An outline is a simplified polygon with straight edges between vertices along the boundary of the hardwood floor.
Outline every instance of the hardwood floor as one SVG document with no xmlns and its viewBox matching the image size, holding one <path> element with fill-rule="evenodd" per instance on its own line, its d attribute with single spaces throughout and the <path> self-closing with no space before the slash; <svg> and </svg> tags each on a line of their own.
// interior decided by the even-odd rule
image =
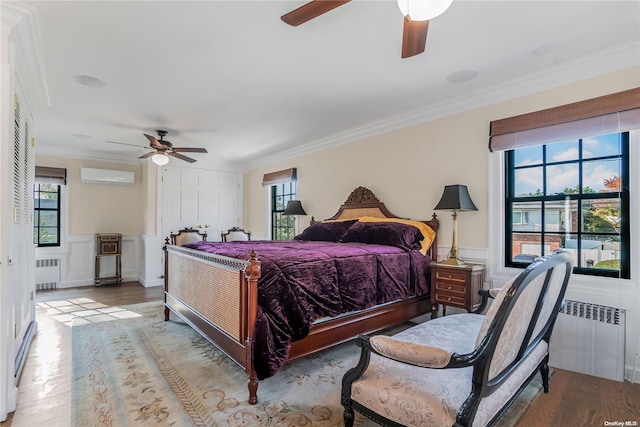
<svg viewBox="0 0 640 427">
<path fill-rule="evenodd" d="M 87 287 L 38 292 L 36 297 L 37 309 L 37 318 L 39 331 L 33 342 L 18 385 L 18 401 L 17 410 L 9 416 L 7 420 L 0 424 L 3 427 L 31 427 L 35 426 L 60 427 L 68 427 L 72 425 L 71 416 L 71 329 L 66 312 L 72 309 L 74 303 L 79 303 L 88 309 L 98 309 L 102 307 L 112 307 L 161 300 L 163 295 L 163 286 L 146 288 L 137 282 L 127 282 L 119 286 L 113 285 L 104 285 L 100 287 Z"/>
<path fill-rule="evenodd" d="M 50 427 L 71 427 L 71 332 L 64 313 L 75 301 L 92 308 L 92 303 L 102 306 L 113 307 L 162 300 L 162 287 L 144 288 L 137 282 L 130 282 L 117 286 L 88 287 L 41 292 L 37 293 L 39 332 L 33 343 L 19 383 L 18 408 L 1 426 L 6 427 L 31 427 L 39 425 Z M 547 427 L 564 426 L 581 427 L 591 426 L 595 427 L 604 426 L 606 422 L 629 422 L 626 426 L 637 426 L 640 422 L 640 384 L 622 383 L 556 369 L 550 381 L 550 390 L 548 394 L 540 393 L 515 427 Z"/>
</svg>

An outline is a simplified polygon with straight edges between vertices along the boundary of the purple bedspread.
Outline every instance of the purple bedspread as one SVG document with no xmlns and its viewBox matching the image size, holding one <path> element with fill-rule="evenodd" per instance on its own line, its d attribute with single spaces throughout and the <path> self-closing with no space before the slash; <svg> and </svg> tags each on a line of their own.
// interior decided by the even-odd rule
<svg viewBox="0 0 640 427">
<path fill-rule="evenodd" d="M 220 243 L 216 242 L 195 242 L 184 246 L 216 254 L 247 260 L 250 250 L 254 249 L 261 264 L 262 275 L 258 283 L 258 314 L 254 337 L 254 366 L 259 379 L 265 379 L 275 374 L 287 359 L 291 342 L 304 338 L 315 320 L 324 316 L 335 316 L 346 312 L 368 308 L 379 304 L 428 293 L 430 257 L 421 255 L 418 251 L 407 251 L 391 246 L 355 243 L 336 243 L 292 240 L 288 241 L 251 241 Z"/>
</svg>

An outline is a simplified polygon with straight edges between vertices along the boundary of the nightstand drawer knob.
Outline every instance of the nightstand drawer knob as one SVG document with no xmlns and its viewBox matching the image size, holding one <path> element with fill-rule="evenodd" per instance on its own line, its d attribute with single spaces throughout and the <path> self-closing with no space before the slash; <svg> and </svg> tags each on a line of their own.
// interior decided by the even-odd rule
<svg viewBox="0 0 640 427">
<path fill-rule="evenodd" d="M 449 297 L 448 296 L 447 301 L 451 301 L 451 298 Z"/>
<path fill-rule="evenodd" d="M 451 286 L 448 286 L 447 289 L 450 290 L 452 289 Z"/>
</svg>

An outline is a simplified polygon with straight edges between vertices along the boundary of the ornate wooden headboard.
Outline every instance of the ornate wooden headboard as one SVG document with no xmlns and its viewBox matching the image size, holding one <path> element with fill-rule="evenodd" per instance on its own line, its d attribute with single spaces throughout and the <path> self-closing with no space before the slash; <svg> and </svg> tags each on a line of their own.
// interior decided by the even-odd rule
<svg viewBox="0 0 640 427">
<path fill-rule="evenodd" d="M 372 191 L 365 187 L 360 186 L 353 190 L 345 202 L 340 207 L 337 213 L 327 220 L 346 220 L 353 219 L 364 216 L 368 216 L 382 218 L 401 218 L 388 210 L 384 203 L 377 198 Z M 437 260 L 437 233 L 439 226 L 439 221 L 435 212 L 430 220 L 419 220 L 425 223 L 436 232 L 436 238 L 431 247 L 430 253 L 433 260 Z M 317 222 L 312 216 L 311 224 Z"/>
</svg>

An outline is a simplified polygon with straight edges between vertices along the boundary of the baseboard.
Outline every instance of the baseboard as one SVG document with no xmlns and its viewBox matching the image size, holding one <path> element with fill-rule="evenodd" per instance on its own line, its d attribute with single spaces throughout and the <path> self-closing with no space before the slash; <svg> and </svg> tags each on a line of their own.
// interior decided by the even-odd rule
<svg viewBox="0 0 640 427">
<path fill-rule="evenodd" d="M 21 344 L 15 359 L 14 366 L 14 373 L 16 385 L 18 381 L 27 358 L 28 353 L 32 342 L 34 338 L 38 331 L 37 322 L 35 321 L 31 321 L 24 336 Z"/>
</svg>

